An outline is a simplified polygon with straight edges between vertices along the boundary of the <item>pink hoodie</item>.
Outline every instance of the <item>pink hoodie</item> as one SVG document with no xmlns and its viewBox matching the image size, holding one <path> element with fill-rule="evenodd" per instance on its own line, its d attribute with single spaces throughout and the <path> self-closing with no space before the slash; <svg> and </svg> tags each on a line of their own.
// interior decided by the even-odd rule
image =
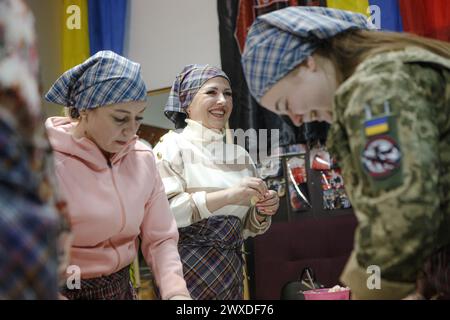
<svg viewBox="0 0 450 320">
<path fill-rule="evenodd" d="M 137 136 L 118 153 L 113 156 L 109 164 L 97 146 L 87 138 L 75 139 L 68 131 L 76 125 L 67 118 L 53 117 L 46 120 L 46 126 L 50 142 L 55 152 L 55 164 L 59 184 L 68 200 L 68 205 L 74 237 L 71 250 L 71 264 L 81 267 L 81 278 L 86 279 L 111 274 L 131 264 L 137 253 L 138 235 L 141 239 L 141 249 L 147 262 L 152 268 L 163 299 L 167 299 L 175 295 L 189 295 L 183 276 L 182 267 L 177 248 L 178 234 L 175 220 L 170 210 L 163 184 L 156 168 L 153 154 L 150 148 L 137 140 Z"/>
</svg>

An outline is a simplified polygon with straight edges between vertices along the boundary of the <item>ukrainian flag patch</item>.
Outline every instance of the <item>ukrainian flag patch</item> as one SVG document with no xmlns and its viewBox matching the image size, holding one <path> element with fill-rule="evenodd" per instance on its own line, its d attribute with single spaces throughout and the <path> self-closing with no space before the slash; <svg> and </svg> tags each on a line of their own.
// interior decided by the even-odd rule
<svg viewBox="0 0 450 320">
<path fill-rule="evenodd" d="M 386 117 L 383 117 L 379 118 L 366 121 L 364 130 L 367 137 L 383 134 L 389 131 L 389 127 L 388 118 Z"/>
</svg>

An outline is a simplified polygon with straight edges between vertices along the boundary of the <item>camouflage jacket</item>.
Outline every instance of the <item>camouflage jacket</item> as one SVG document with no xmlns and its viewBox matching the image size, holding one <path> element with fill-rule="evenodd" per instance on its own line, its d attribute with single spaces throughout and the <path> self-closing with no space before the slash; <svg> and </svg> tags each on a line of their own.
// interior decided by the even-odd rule
<svg viewBox="0 0 450 320">
<path fill-rule="evenodd" d="M 359 65 L 355 73 L 339 87 L 335 99 L 334 110 L 334 122 L 329 132 L 328 147 L 342 167 L 347 191 L 359 222 L 355 237 L 354 249 L 341 277 L 342 282 L 350 286 L 355 297 L 365 299 L 400 299 L 415 289 L 415 282 L 426 258 L 436 249 L 449 243 L 450 227 L 450 60 L 416 47 L 411 47 L 402 51 L 383 53 L 368 59 Z M 372 266 L 379 268 L 380 280 L 378 284 L 372 277 Z"/>
</svg>

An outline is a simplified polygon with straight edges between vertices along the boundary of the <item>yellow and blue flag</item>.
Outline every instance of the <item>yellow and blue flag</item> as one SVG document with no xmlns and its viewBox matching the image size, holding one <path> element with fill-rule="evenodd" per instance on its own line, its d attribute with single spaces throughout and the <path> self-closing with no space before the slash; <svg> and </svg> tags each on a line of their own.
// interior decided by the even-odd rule
<svg viewBox="0 0 450 320">
<path fill-rule="evenodd" d="M 350 11 L 360 13 L 368 16 L 368 10 L 369 4 L 368 0 L 327 0 L 327 7 L 337 9 Z"/>
<path fill-rule="evenodd" d="M 63 9 L 62 22 L 63 26 L 62 31 L 62 71 L 64 72 L 86 60 L 90 55 L 88 21 L 88 7 L 87 0 L 63 0 Z"/>
<path fill-rule="evenodd" d="M 361 13 L 368 16 L 375 12 L 378 12 L 377 23 L 381 30 L 394 31 L 400 32 L 403 30 L 402 19 L 398 0 L 327 0 L 327 7 Z"/>
<path fill-rule="evenodd" d="M 382 117 L 380 118 L 372 119 L 365 122 L 364 128 L 365 134 L 368 137 L 379 135 L 385 133 L 389 131 L 389 128 L 388 117 Z"/>
<path fill-rule="evenodd" d="M 62 73 L 73 67 L 83 62 L 92 55 L 102 50 L 110 50 L 122 56 L 126 29 L 126 15 L 128 4 L 128 0 L 64 0 L 62 20 L 63 27 L 62 34 Z"/>
</svg>

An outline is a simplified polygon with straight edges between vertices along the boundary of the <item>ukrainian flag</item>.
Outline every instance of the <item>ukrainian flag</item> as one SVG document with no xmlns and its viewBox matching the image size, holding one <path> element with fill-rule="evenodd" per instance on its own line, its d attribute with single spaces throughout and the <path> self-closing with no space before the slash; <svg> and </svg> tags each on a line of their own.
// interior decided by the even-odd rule
<svg viewBox="0 0 450 320">
<path fill-rule="evenodd" d="M 126 17 L 128 4 L 128 0 L 63 0 L 62 31 L 62 72 L 63 72 L 83 62 L 92 55 L 101 50 L 111 50 L 123 56 L 124 41 L 126 30 Z"/>
<path fill-rule="evenodd" d="M 350 11 L 360 13 L 369 16 L 368 8 L 369 6 L 369 1 L 367 0 L 327 0 L 327 7 L 332 8 Z"/>
<path fill-rule="evenodd" d="M 87 0 L 64 0 L 62 20 L 63 27 L 62 30 L 62 71 L 64 72 L 87 59 L 90 55 L 88 21 L 88 5 Z"/>
<path fill-rule="evenodd" d="M 369 137 L 372 136 L 382 134 L 388 132 L 389 130 L 388 118 L 386 117 L 381 117 L 383 118 L 379 118 L 371 120 L 365 122 L 365 135 Z"/>
<path fill-rule="evenodd" d="M 403 30 L 402 21 L 398 0 L 327 0 L 327 7 L 344 10 L 360 13 L 365 15 L 369 17 L 371 13 L 369 6 L 378 6 L 381 21 L 376 21 L 379 23 L 382 30 L 397 31 L 401 32 Z"/>
</svg>

